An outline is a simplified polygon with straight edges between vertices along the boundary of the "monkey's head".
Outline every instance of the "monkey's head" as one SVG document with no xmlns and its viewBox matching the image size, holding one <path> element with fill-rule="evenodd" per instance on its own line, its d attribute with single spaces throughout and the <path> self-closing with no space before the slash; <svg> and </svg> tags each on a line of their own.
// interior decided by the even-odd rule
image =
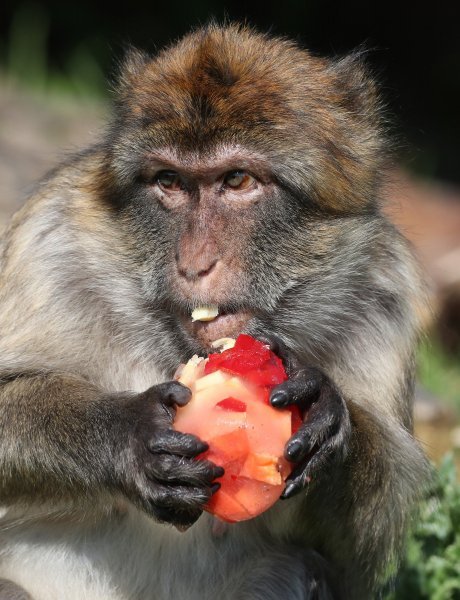
<svg viewBox="0 0 460 600">
<path fill-rule="evenodd" d="M 195 32 L 153 58 L 132 50 L 122 66 L 115 115 L 106 146 L 110 201 L 130 235 L 136 252 L 143 293 L 148 303 L 167 312 L 176 328 L 193 345 L 208 346 L 211 340 L 245 331 L 255 332 L 272 328 L 283 334 L 283 323 L 308 324 L 308 294 L 331 274 L 341 243 L 346 244 L 340 224 L 356 222 L 375 212 L 375 191 L 382 160 L 382 144 L 379 130 L 380 112 L 373 83 L 367 76 L 357 55 L 334 61 L 316 57 L 291 42 L 257 33 L 245 27 L 212 25 Z M 211 322 L 191 324 L 191 310 L 202 305 L 218 306 L 220 316 Z"/>
</svg>

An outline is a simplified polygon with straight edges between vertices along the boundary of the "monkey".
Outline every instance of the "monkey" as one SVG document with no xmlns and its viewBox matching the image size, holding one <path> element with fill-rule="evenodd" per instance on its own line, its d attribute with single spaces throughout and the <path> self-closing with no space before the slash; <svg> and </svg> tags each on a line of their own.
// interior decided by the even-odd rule
<svg viewBox="0 0 460 600">
<path fill-rule="evenodd" d="M 408 524 L 427 477 L 426 459 L 412 433 L 414 355 L 425 301 L 423 279 L 410 247 L 381 211 L 380 185 L 391 162 L 384 110 L 375 82 L 359 51 L 343 57 L 320 58 L 293 41 L 259 32 L 245 25 L 210 23 L 153 55 L 131 48 L 120 66 L 112 118 L 96 144 L 66 159 L 40 183 L 25 205 L 14 216 L 2 239 L 0 287 L 0 598 L 79 600 L 214 600 L 366 600 L 378 596 L 397 565 Z M 173 430 L 175 410 L 190 401 L 190 390 L 173 379 L 176 368 L 195 353 L 209 354 L 211 341 L 245 332 L 265 341 L 281 356 L 290 378 L 270 392 L 274 407 L 298 405 L 304 422 L 286 445 L 285 456 L 294 466 L 280 500 L 264 514 L 245 522 L 224 524 L 202 509 L 219 487 L 222 468 L 198 457 L 208 446 L 199 438 Z M 219 316 L 207 322 L 190 320 L 193 309 L 217 306 Z"/>
</svg>

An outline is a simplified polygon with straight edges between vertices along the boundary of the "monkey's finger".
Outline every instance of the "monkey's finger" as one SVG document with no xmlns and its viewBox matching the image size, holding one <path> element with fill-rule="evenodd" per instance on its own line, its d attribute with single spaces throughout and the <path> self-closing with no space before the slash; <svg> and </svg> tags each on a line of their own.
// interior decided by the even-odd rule
<svg viewBox="0 0 460 600">
<path fill-rule="evenodd" d="M 306 475 L 302 474 L 294 478 L 289 479 L 286 483 L 285 489 L 279 498 L 282 500 L 288 499 L 296 495 L 303 489 L 306 487 Z"/>
<path fill-rule="evenodd" d="M 295 462 L 301 462 L 316 449 L 320 447 L 327 441 L 335 437 L 337 445 L 343 443 L 350 428 L 349 415 L 343 400 L 333 386 L 327 384 L 322 386 L 319 400 L 312 405 L 306 421 L 291 438 L 286 444 L 285 457 L 289 460 Z"/>
<path fill-rule="evenodd" d="M 177 381 L 171 381 L 156 385 L 149 389 L 147 393 L 151 391 L 155 394 L 156 398 L 163 404 L 167 406 L 176 406 L 174 405 L 182 406 L 186 405 L 191 399 L 191 390 L 187 387 Z"/>
<path fill-rule="evenodd" d="M 202 514 L 202 510 L 198 509 L 194 510 L 178 511 L 174 509 L 161 507 L 156 507 L 154 510 L 154 514 L 158 521 L 174 525 L 179 531 L 185 531 L 195 523 Z"/>
<path fill-rule="evenodd" d="M 297 466 L 286 481 L 286 486 L 280 498 L 285 499 L 291 498 L 305 488 L 315 476 L 315 474 L 323 469 L 331 459 L 335 449 L 335 441 L 332 439 L 327 442 L 319 449 L 313 449 L 303 464 Z"/>
<path fill-rule="evenodd" d="M 295 476 L 291 476 L 286 482 L 286 486 L 283 492 L 280 497 L 281 501 L 282 500 L 288 499 L 298 494 L 301 490 L 305 488 L 308 483 L 310 479 L 306 471 L 302 471 Z"/>
<path fill-rule="evenodd" d="M 224 473 L 224 469 L 209 461 L 201 460 L 185 459 L 170 455 L 159 455 L 152 458 L 145 467 L 146 476 L 153 480 L 174 485 L 185 485 L 209 487 L 216 478 L 222 477 Z"/>
<path fill-rule="evenodd" d="M 313 402 L 318 400 L 323 385 L 326 377 L 316 368 L 307 368 L 301 370 L 296 376 L 274 387 L 270 395 L 270 403 L 276 408 L 282 408 L 292 404 L 297 404 L 302 411 L 309 409 Z"/>
<path fill-rule="evenodd" d="M 300 364 L 293 352 L 289 350 L 281 338 L 281 337 L 274 333 L 270 332 L 265 332 L 262 334 L 257 336 L 257 339 L 263 343 L 267 344 L 270 348 L 282 361 L 289 376 L 293 376 L 300 368 Z"/>
<path fill-rule="evenodd" d="M 324 422 L 323 418 L 316 418 L 301 426 L 299 429 L 290 439 L 286 445 L 284 455 L 287 460 L 298 463 L 303 462 L 317 450 L 328 437 L 330 425 Z"/>
<path fill-rule="evenodd" d="M 187 457 L 194 457 L 206 451 L 209 447 L 207 443 L 201 440 L 196 435 L 183 433 L 172 429 L 162 429 L 147 443 L 147 447 L 150 452 L 155 454 L 160 453 L 170 454 Z"/>
<path fill-rule="evenodd" d="M 259 341 L 269 346 L 269 348 L 281 358 L 285 351 L 286 351 L 286 347 L 280 336 L 272 332 L 265 331 L 261 334 L 256 336 Z"/>
<path fill-rule="evenodd" d="M 131 496 L 133 502 L 150 516 L 161 522 L 170 523 L 182 529 L 188 528 L 198 519 L 202 512 L 205 503 L 212 492 L 207 491 L 194 496 L 192 488 L 176 489 L 171 495 L 170 488 L 156 484 L 152 489 L 152 484 L 146 479 L 141 478 L 139 481 L 138 493 Z M 182 498 L 175 496 L 182 494 Z"/>
<path fill-rule="evenodd" d="M 212 486 L 206 487 L 182 486 L 175 486 L 163 485 L 156 483 L 151 486 L 151 493 L 147 499 L 147 501 L 157 508 L 173 509 L 177 511 L 202 510 L 204 506 L 208 501 L 213 493 L 220 488 L 220 484 L 216 482 Z"/>
</svg>

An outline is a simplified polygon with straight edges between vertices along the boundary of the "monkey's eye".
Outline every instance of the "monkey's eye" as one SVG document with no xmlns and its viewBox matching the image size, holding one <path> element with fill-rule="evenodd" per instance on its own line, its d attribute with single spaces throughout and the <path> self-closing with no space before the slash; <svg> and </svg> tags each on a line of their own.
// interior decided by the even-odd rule
<svg viewBox="0 0 460 600">
<path fill-rule="evenodd" d="M 251 188 L 255 183 L 255 178 L 250 175 L 244 171 L 237 170 L 229 173 L 225 176 L 224 181 L 224 185 L 234 190 L 245 190 Z"/>
<path fill-rule="evenodd" d="M 184 189 L 184 184 L 180 176 L 177 172 L 170 170 L 165 170 L 158 172 L 155 178 L 156 183 L 158 184 L 160 188 L 166 191 L 178 191 Z"/>
</svg>

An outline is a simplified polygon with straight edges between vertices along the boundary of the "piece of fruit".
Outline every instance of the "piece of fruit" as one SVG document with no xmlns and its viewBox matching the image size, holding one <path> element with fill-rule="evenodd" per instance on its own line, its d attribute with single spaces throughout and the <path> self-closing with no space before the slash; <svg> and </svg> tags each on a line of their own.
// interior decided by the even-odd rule
<svg viewBox="0 0 460 600">
<path fill-rule="evenodd" d="M 201 321 L 205 322 L 214 320 L 218 316 L 219 312 L 217 306 L 203 306 L 195 309 L 192 313 L 192 321 Z"/>
<path fill-rule="evenodd" d="M 282 362 L 266 345 L 247 335 L 240 335 L 234 345 L 219 353 L 211 354 L 206 360 L 195 356 L 181 369 L 179 381 L 192 389 L 192 400 L 184 407 L 178 407 L 174 426 L 177 430 L 187 433 L 193 433 L 209 444 L 209 450 L 198 457 L 210 460 L 225 469 L 225 475 L 219 479 L 222 487 L 213 495 L 205 509 L 225 521 L 232 522 L 250 519 L 262 513 L 275 503 L 283 491 L 286 479 L 293 467 L 283 456 L 285 444 L 302 422 L 298 408 L 276 409 L 269 404 L 270 389 L 287 379 Z"/>
</svg>

